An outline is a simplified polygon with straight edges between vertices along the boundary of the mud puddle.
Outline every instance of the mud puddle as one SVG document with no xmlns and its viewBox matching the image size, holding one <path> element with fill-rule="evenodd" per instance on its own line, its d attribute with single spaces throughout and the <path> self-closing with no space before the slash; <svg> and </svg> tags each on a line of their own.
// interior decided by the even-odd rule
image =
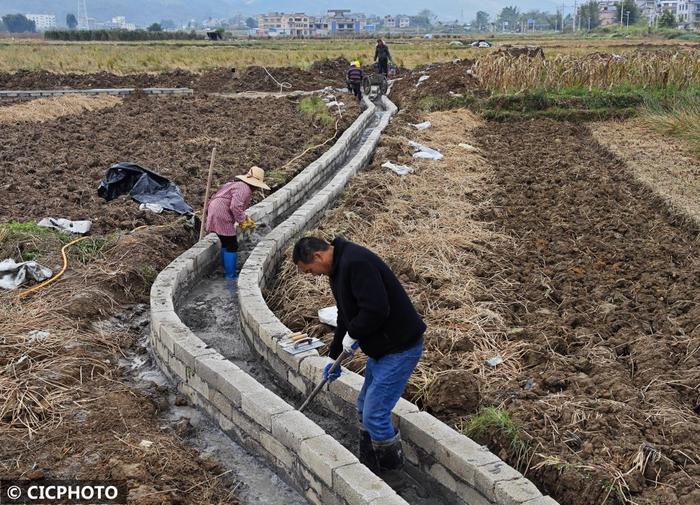
<svg viewBox="0 0 700 505">
<path fill-rule="evenodd" d="M 139 329 L 142 335 L 134 351 L 120 359 L 119 365 L 127 371 L 131 387 L 150 396 L 158 395 L 159 418 L 165 427 L 173 428 L 187 444 L 197 450 L 202 458 L 215 462 L 221 470 L 218 474 L 228 485 L 240 503 L 247 505 L 276 505 L 280 503 L 295 505 L 304 505 L 308 503 L 300 494 L 280 479 L 264 460 L 251 454 L 221 431 L 205 413 L 188 405 L 186 400 L 155 364 L 151 355 L 148 351 L 149 317 L 148 307 L 140 303 L 129 310 L 99 324 L 102 330 L 127 327 L 132 330 Z"/>
</svg>

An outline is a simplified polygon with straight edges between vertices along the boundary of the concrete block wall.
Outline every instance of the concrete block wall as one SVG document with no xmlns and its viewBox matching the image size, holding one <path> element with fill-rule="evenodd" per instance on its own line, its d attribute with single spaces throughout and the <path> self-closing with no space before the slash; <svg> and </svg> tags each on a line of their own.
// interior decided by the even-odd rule
<svg viewBox="0 0 700 505">
<path fill-rule="evenodd" d="M 315 351 L 293 356 L 285 352 L 279 345 L 279 340 L 291 332 L 266 305 L 261 289 L 270 284 L 286 247 L 311 226 L 334 201 L 351 177 L 369 160 L 383 130 L 396 108 L 388 99 L 383 98 L 387 113 L 361 150 L 328 184 L 259 242 L 244 266 L 239 279 L 239 302 L 244 333 L 256 350 L 279 376 L 303 394 L 307 394 L 320 381 L 323 367 L 330 359 L 322 357 Z M 531 482 L 484 447 L 479 445 L 409 402 L 401 400 L 394 411 L 394 420 L 401 430 L 407 457 L 412 466 L 409 471 L 421 480 L 435 485 L 443 496 L 449 497 L 449 503 L 476 505 L 557 505 L 552 498 L 543 496 Z M 318 396 L 318 400 L 331 410 L 350 419 L 354 419 L 354 404 L 362 384 L 362 377 L 344 369 L 343 375 Z"/>
<path fill-rule="evenodd" d="M 151 327 L 149 340 L 158 364 L 192 403 L 207 411 L 225 432 L 249 450 L 265 458 L 287 482 L 301 492 L 312 505 L 358 505 L 407 504 L 389 486 L 360 463 L 357 458 L 316 424 L 202 341 L 181 321 L 176 312 L 177 307 L 195 283 L 209 273 L 218 261 L 220 246 L 216 235 L 209 235 L 175 260 L 159 274 L 151 289 Z M 364 113 L 351 127 L 344 137 L 348 142 L 360 133 L 372 116 Z M 292 185 L 287 195 L 311 191 L 312 186 L 307 183 Z M 325 164 L 316 166 L 325 168 L 336 160 L 333 156 L 327 156 Z M 263 201 L 258 208 L 263 210 L 269 202 Z M 337 156 L 343 156 L 343 150 L 336 149 Z"/>
</svg>

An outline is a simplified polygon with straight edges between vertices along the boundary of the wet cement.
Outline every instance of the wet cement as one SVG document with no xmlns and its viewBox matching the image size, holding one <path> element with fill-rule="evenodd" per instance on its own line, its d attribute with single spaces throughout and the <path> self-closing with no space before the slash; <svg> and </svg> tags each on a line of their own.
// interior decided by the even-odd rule
<svg viewBox="0 0 700 505">
<path fill-rule="evenodd" d="M 277 505 L 281 503 L 292 505 L 308 505 L 306 499 L 281 479 L 264 459 L 251 454 L 224 433 L 205 413 L 193 407 L 180 405 L 184 402 L 175 387 L 157 366 L 148 351 L 149 315 L 146 305 L 137 305 L 113 318 L 96 324 L 105 332 L 122 330 L 139 331 L 142 335 L 136 348 L 129 352 L 119 362 L 120 367 L 126 372 L 131 387 L 159 400 L 158 410 L 163 424 L 183 433 L 184 440 L 199 451 L 202 455 L 218 462 L 225 470 L 231 472 L 224 477 L 236 490 L 236 495 L 243 505 Z"/>
</svg>

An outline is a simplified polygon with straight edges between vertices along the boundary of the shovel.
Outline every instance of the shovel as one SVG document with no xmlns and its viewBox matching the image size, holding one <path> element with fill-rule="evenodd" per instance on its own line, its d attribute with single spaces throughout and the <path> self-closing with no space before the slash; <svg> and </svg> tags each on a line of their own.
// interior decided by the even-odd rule
<svg viewBox="0 0 700 505">
<path fill-rule="evenodd" d="M 301 413 L 308 405 L 317 395 L 329 380 L 327 378 L 323 378 L 323 379 L 313 390 L 308 397 L 298 409 Z M 351 355 L 344 350 L 340 355 L 335 361 L 329 370 L 329 374 L 335 371 L 340 367 L 342 362 L 346 357 Z"/>
</svg>

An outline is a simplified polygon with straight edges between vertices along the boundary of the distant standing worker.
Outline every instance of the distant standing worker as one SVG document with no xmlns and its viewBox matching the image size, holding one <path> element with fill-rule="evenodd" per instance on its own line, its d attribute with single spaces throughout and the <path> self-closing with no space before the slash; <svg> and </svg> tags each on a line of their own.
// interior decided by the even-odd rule
<svg viewBox="0 0 700 505">
<path fill-rule="evenodd" d="M 234 279 L 238 276 L 236 270 L 238 245 L 236 223 L 243 230 L 255 227 L 255 223 L 246 215 L 245 211 L 249 205 L 252 198 L 253 190 L 258 188 L 267 190 L 271 189 L 264 183 L 264 170 L 254 165 L 247 174 L 235 176 L 237 180 L 226 183 L 212 198 L 207 207 L 207 215 L 206 230 L 217 234 L 221 242 L 221 259 L 224 270 L 224 276 L 228 279 Z"/>
<path fill-rule="evenodd" d="M 361 87 L 363 78 L 363 72 L 359 61 L 353 61 L 351 66 L 347 72 L 347 76 L 346 78 L 349 89 L 359 101 L 362 97 Z"/>
<path fill-rule="evenodd" d="M 331 243 L 316 237 L 304 237 L 297 242 L 293 250 L 293 261 L 301 272 L 328 276 L 338 310 L 337 327 L 329 352 L 330 358 L 334 360 L 344 351 L 351 355 L 358 346 L 368 356 L 363 385 L 357 400 L 357 412 L 360 423 L 359 444 L 360 461 L 374 471 L 386 476 L 394 476 L 404 463 L 400 432 L 392 424 L 391 412 L 400 398 L 409 379 L 421 356 L 423 348 L 423 337 L 426 327 L 401 284 L 389 267 L 374 252 L 337 236 Z M 329 362 L 324 369 L 324 377 L 330 381 L 340 377 L 340 368 L 331 374 Z"/>
<path fill-rule="evenodd" d="M 388 46 L 387 46 L 382 39 L 378 39 L 377 44 L 375 50 L 374 60 L 378 65 L 378 72 L 383 75 L 388 76 L 388 63 L 391 58 Z"/>
</svg>

